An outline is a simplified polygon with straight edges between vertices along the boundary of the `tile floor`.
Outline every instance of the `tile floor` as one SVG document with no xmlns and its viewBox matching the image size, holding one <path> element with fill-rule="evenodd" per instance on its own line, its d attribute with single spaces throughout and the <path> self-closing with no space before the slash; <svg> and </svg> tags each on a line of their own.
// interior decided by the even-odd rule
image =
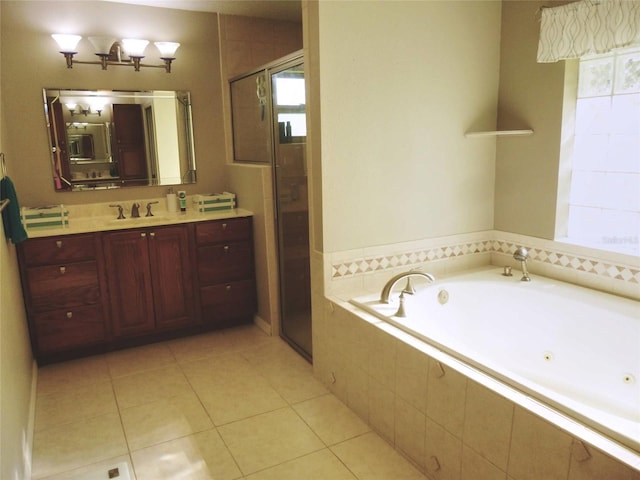
<svg viewBox="0 0 640 480">
<path fill-rule="evenodd" d="M 312 367 L 279 338 L 267 336 L 255 327 L 249 326 L 136 348 L 44 367 L 39 370 L 38 379 L 33 459 L 33 480 L 94 480 L 90 472 L 126 462 L 134 480 L 269 479 L 341 480 L 426 479 L 423 475 L 394 450 L 312 376 Z"/>
</svg>

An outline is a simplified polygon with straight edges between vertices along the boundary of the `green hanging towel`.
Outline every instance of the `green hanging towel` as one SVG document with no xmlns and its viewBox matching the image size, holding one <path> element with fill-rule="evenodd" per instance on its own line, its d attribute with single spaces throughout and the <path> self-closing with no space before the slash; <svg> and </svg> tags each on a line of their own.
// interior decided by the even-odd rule
<svg viewBox="0 0 640 480">
<path fill-rule="evenodd" d="M 2 212 L 2 220 L 6 238 L 16 244 L 22 242 L 28 238 L 27 234 L 21 222 L 20 209 L 14 185 L 9 177 L 5 176 L 0 182 L 0 200 L 9 199 L 9 203 Z"/>
</svg>

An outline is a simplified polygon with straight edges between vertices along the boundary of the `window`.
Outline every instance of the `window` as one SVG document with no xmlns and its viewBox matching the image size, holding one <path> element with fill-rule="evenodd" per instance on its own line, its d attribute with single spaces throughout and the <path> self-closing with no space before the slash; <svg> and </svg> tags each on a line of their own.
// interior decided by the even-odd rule
<svg viewBox="0 0 640 480">
<path fill-rule="evenodd" d="M 305 88 L 305 82 L 303 74 L 293 73 L 286 71 L 274 76 L 275 105 L 277 110 L 277 120 L 280 125 L 286 125 L 290 128 L 289 137 L 306 137 Z"/>
<path fill-rule="evenodd" d="M 628 254 L 640 255 L 639 241 L 640 223 L 640 48 L 615 51 L 609 54 L 584 57 L 579 62 L 577 97 L 575 108 L 575 128 L 568 213 L 567 242 Z"/>
</svg>

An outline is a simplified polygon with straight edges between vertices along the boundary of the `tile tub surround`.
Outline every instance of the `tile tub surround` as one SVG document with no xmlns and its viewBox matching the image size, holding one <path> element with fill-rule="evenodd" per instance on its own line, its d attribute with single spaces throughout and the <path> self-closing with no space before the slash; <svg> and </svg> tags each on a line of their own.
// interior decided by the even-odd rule
<svg viewBox="0 0 640 480">
<path fill-rule="evenodd" d="M 627 455 L 627 463 L 621 462 L 539 416 L 545 414 L 543 406 L 534 413 L 518 404 L 511 398 L 486 387 L 482 375 L 472 375 L 460 364 L 393 327 L 356 311 L 351 305 L 326 300 L 322 317 L 315 325 L 314 366 L 317 377 L 326 381 L 331 391 L 357 413 L 378 433 L 408 458 L 431 479 L 481 480 L 499 479 L 528 480 L 640 480 L 640 464 L 635 457 Z"/>
<path fill-rule="evenodd" d="M 537 274 L 579 285 L 640 300 L 640 258 L 608 252 L 537 238 L 497 231 L 486 231 L 369 248 L 326 254 L 324 258 L 325 293 L 346 299 L 345 294 L 376 291 L 395 273 L 419 267 L 436 275 L 458 271 L 485 265 L 510 266 L 519 271 L 521 265 L 511 257 L 517 246 L 525 246 L 529 251 L 528 267 L 531 274 Z"/>
</svg>

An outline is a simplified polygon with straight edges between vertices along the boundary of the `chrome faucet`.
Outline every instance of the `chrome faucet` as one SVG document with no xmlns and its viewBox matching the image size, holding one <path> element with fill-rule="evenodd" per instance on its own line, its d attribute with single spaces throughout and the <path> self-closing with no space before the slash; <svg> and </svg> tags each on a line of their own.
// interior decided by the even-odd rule
<svg viewBox="0 0 640 480">
<path fill-rule="evenodd" d="M 518 247 L 513 254 L 513 258 L 517 261 L 521 262 L 521 268 L 523 275 L 521 281 L 527 282 L 531 281 L 527 268 L 526 263 L 529 256 L 527 249 L 523 247 Z"/>
<path fill-rule="evenodd" d="M 139 218 L 140 216 L 139 210 L 140 206 L 140 204 L 135 202 L 132 204 L 131 211 L 131 218 Z"/>
<path fill-rule="evenodd" d="M 411 270 L 399 274 L 391 278 L 385 285 L 381 293 L 380 302 L 383 303 L 389 303 L 390 294 L 396 283 L 405 278 L 407 279 L 407 283 L 402 291 L 402 295 L 406 293 L 411 294 L 415 293 L 415 290 L 410 282 L 411 277 L 422 277 L 428 279 L 431 283 L 435 282 L 434 276 L 430 274 L 415 270 Z"/>
</svg>

